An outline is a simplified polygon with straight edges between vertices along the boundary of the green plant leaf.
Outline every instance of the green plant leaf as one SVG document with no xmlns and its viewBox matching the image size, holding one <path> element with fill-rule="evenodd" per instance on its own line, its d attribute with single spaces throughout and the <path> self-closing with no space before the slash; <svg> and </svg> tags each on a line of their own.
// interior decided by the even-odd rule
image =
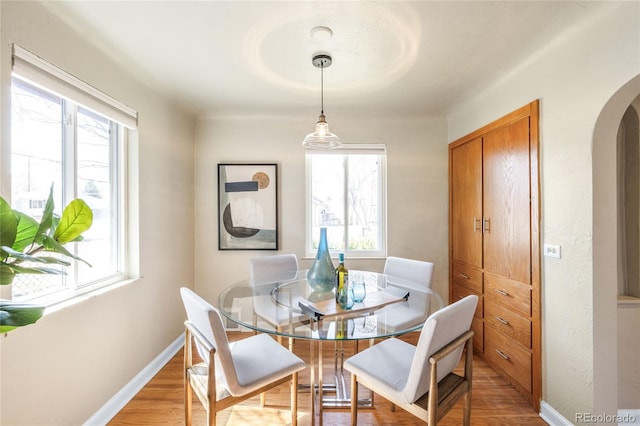
<svg viewBox="0 0 640 426">
<path fill-rule="evenodd" d="M 17 233 L 18 219 L 8 203 L 3 197 L 0 197 L 0 245 L 11 247 L 15 241 Z M 0 259 L 5 259 L 6 255 L 3 253 L 0 254 Z"/>
<path fill-rule="evenodd" d="M 21 212 L 14 211 L 17 219 L 17 234 L 14 243 L 10 246 L 17 251 L 24 251 L 25 248 L 33 243 L 39 229 L 39 225 L 37 221 L 29 216 Z"/>
<path fill-rule="evenodd" d="M 56 253 L 91 265 L 67 250 L 63 245 L 72 241 L 82 241 L 82 233 L 91 227 L 93 219 L 93 213 L 90 208 L 83 200 L 77 199 L 68 204 L 61 217 L 54 214 L 53 185 L 52 186 L 40 222 L 23 213 L 13 210 L 4 198 L 0 197 L 0 285 L 11 284 L 17 274 L 47 274 L 66 275 L 64 268 L 56 269 L 45 266 L 22 266 L 20 262 L 36 262 L 40 264 L 69 266 L 70 262 L 60 257 L 35 255 L 44 251 Z M 44 307 L 38 305 L 26 304 L 0 300 L 0 333 L 7 332 L 19 327 L 34 323 L 43 315 Z"/>
<path fill-rule="evenodd" d="M 84 260 L 76 256 L 70 252 L 61 244 L 51 237 L 45 236 L 42 243 L 46 250 L 65 255 L 65 256 L 70 257 L 76 260 L 81 261 L 90 266 L 92 266 Z"/>
<path fill-rule="evenodd" d="M 45 307 L 38 305 L 5 301 L 0 301 L 0 333 L 4 333 L 12 330 L 18 327 L 24 326 L 35 323 L 37 321 L 42 317 Z"/>
<path fill-rule="evenodd" d="M 49 230 L 52 225 L 52 220 L 54 207 L 53 194 L 53 183 L 50 188 L 49 196 L 45 205 L 40 223 L 35 238 L 36 242 L 40 243 L 40 239 L 42 235 L 47 235 Z"/>
<path fill-rule="evenodd" d="M 89 206 L 81 199 L 75 199 L 67 205 L 63 212 L 60 222 L 55 230 L 54 237 L 59 243 L 63 244 L 72 241 L 92 226 L 93 214 Z"/>
<path fill-rule="evenodd" d="M 54 235 L 55 230 L 58 228 L 60 221 L 60 216 L 54 213 L 52 216 L 52 222 L 51 227 L 47 235 L 53 237 Z"/>
<path fill-rule="evenodd" d="M 12 264 L 10 267 L 12 269 L 17 273 L 26 274 L 43 274 L 64 275 L 68 275 L 64 270 L 45 267 L 26 267 Z"/>
<path fill-rule="evenodd" d="M 9 268 L 13 269 L 16 274 L 40 274 L 63 275 L 68 275 L 65 271 L 61 269 L 48 268 L 44 266 L 28 266 L 14 265 L 12 264 Z"/>
<path fill-rule="evenodd" d="M 18 259 L 21 261 L 42 263 L 51 264 L 57 264 L 66 266 L 70 266 L 70 262 L 58 257 L 46 256 L 40 256 L 28 255 L 17 251 L 5 246 L 0 247 L 0 251 L 7 253 L 10 257 Z M 9 265 L 12 267 L 17 265 L 13 264 Z"/>
<path fill-rule="evenodd" d="M 5 246 L 0 246 L 0 251 L 7 254 L 9 256 L 18 259 L 22 261 L 36 262 L 45 263 L 40 257 L 28 255 L 18 251 L 12 249 L 12 248 Z"/>
<path fill-rule="evenodd" d="M 48 256 L 37 256 L 39 259 L 43 261 L 43 263 L 52 264 L 57 264 L 65 266 L 70 266 L 71 264 L 70 262 L 65 260 L 61 258 Z"/>
<path fill-rule="evenodd" d="M 15 277 L 15 273 L 13 269 L 7 265 L 3 263 L 0 263 L 0 285 L 5 285 L 12 284 L 13 280 Z"/>
</svg>

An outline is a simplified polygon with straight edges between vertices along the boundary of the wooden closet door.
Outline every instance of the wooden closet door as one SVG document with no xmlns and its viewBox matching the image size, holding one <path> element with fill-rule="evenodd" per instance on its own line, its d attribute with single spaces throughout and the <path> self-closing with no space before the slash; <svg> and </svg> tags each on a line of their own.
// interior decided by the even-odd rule
<svg viewBox="0 0 640 426">
<path fill-rule="evenodd" d="M 452 243 L 452 256 L 454 260 L 460 261 L 482 269 L 482 233 L 481 229 L 482 207 L 482 137 L 452 149 L 451 168 Z"/>
<path fill-rule="evenodd" d="M 484 271 L 527 284 L 531 284 L 531 229 L 530 206 L 530 173 L 529 116 L 487 133 L 483 138 L 483 167 L 484 171 L 483 188 L 484 197 L 483 210 L 485 220 L 484 243 Z"/>
</svg>

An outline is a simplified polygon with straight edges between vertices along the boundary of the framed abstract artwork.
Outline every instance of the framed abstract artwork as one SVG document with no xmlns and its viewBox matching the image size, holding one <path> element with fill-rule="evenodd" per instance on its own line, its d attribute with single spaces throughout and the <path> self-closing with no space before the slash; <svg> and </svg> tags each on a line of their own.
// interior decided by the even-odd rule
<svg viewBox="0 0 640 426">
<path fill-rule="evenodd" d="M 218 250 L 278 250 L 278 217 L 277 204 L 278 200 L 277 185 L 277 164 L 218 164 Z"/>
</svg>

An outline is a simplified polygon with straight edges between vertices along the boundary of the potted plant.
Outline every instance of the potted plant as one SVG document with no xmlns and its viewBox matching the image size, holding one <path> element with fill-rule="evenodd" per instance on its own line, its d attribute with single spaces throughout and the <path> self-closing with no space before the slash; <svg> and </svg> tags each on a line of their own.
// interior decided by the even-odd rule
<svg viewBox="0 0 640 426">
<path fill-rule="evenodd" d="M 12 209 L 8 202 L 0 195 L 0 285 L 10 285 L 17 274 L 67 274 L 64 270 L 51 267 L 51 265 L 70 266 L 69 258 L 88 263 L 74 255 L 65 248 L 65 244 L 82 240 L 82 234 L 92 226 L 93 213 L 90 207 L 81 199 L 75 199 L 68 204 L 60 217 L 54 214 L 53 189 L 52 185 L 40 222 L 26 214 Z M 44 306 L 4 300 L 0 300 L 0 333 L 4 333 L 19 327 L 35 323 L 43 314 Z M 53 252 L 62 256 L 52 256 Z"/>
</svg>

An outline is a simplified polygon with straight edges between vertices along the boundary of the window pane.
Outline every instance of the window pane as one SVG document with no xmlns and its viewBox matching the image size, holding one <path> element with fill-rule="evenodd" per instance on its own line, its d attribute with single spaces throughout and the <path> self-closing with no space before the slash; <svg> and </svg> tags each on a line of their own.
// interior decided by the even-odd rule
<svg viewBox="0 0 640 426">
<path fill-rule="evenodd" d="M 348 250 L 353 251 L 374 251 L 379 250 L 378 209 L 380 188 L 379 175 L 379 156 L 371 155 L 348 155 L 349 180 L 348 193 L 349 210 L 348 233 Z"/>
<path fill-rule="evenodd" d="M 346 256 L 369 257 L 386 256 L 385 204 L 385 160 L 384 147 L 376 146 L 349 145 L 332 151 L 314 152 L 307 152 L 307 175 L 309 192 L 307 197 L 309 224 L 306 255 L 314 255 L 318 245 L 319 227 L 327 227 L 328 241 L 333 257 L 339 252 L 344 252 Z"/>
<path fill-rule="evenodd" d="M 54 184 L 56 212 L 61 212 L 62 192 L 62 105 L 61 99 L 15 80 L 12 89 L 12 126 L 11 130 L 12 150 L 12 181 L 12 207 L 39 219 L 48 196 L 51 185 Z"/>
<path fill-rule="evenodd" d="M 319 155 L 314 157 L 311 171 L 312 187 L 312 198 L 311 202 L 312 214 L 312 224 L 311 233 L 313 240 L 313 249 L 317 248 L 319 241 L 320 227 L 326 227 L 329 250 L 344 250 L 345 231 L 344 226 L 345 197 L 344 192 L 345 167 L 344 156 L 340 155 Z"/>
<path fill-rule="evenodd" d="M 78 263 L 78 285 L 82 285 L 117 272 L 117 244 L 112 243 L 117 230 L 117 224 L 111 190 L 113 184 L 112 180 L 111 155 L 110 120 L 79 107 L 77 117 L 77 198 L 82 198 L 91 208 L 93 212 L 93 226 L 83 234 L 84 238 L 81 244 L 77 244 L 79 257 L 90 263 L 91 267 L 82 262 Z"/>
<path fill-rule="evenodd" d="M 56 213 L 60 214 L 62 201 L 62 99 L 14 79 L 12 87 L 12 100 L 11 157 L 12 207 L 40 220 L 52 183 L 54 186 L 54 201 L 56 208 Z M 12 287 L 13 298 L 18 299 L 34 294 L 44 294 L 64 288 L 65 280 L 62 275 L 17 275 Z"/>
</svg>

